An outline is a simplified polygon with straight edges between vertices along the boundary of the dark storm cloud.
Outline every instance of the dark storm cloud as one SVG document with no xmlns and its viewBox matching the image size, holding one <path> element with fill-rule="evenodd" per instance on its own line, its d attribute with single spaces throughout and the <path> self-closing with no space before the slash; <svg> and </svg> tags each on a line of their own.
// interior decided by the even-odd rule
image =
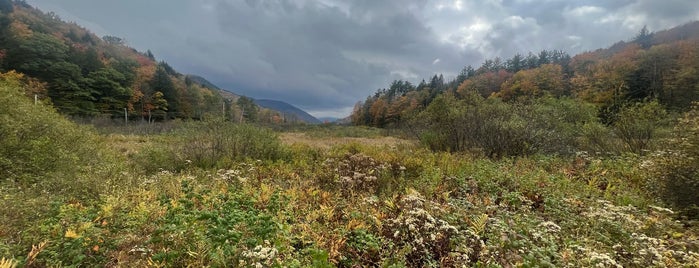
<svg viewBox="0 0 699 268">
<path fill-rule="evenodd" d="M 403 67 L 405 73 L 413 73 L 417 76 L 429 71 L 418 66 L 428 66 L 435 59 L 423 56 L 430 53 L 437 54 L 436 46 L 432 44 L 436 37 L 415 15 L 398 3 L 402 2 L 357 1 L 344 8 L 315 2 L 277 1 L 259 1 L 250 0 L 243 2 L 219 2 L 216 8 L 219 27 L 224 34 L 244 42 L 248 47 L 230 53 L 242 52 L 251 57 L 247 61 L 259 66 L 255 70 L 249 69 L 244 65 L 230 66 L 234 76 L 250 77 L 247 84 L 238 85 L 247 88 L 266 88 L 265 92 L 256 92 L 259 97 L 282 99 L 312 109 L 329 109 L 345 106 L 363 98 L 378 87 L 385 86 L 387 78 L 398 77 L 401 72 L 390 73 Z M 248 57 L 241 54 L 235 58 Z"/>
<path fill-rule="evenodd" d="M 139 50 L 151 49 L 158 58 L 166 61 L 182 72 L 200 74 L 218 85 L 238 93 L 258 98 L 268 98 L 284 100 L 319 115 L 341 115 L 348 112 L 356 101 L 362 100 L 378 88 L 387 86 L 392 79 L 407 79 L 415 83 L 436 73 L 453 76 L 465 65 L 477 66 L 486 58 L 498 56 L 506 58 L 514 54 L 545 49 L 561 49 L 574 53 L 608 46 L 617 41 L 630 39 L 644 24 L 654 31 L 699 19 L 699 7 L 694 0 L 585 0 L 581 1 L 551 0 L 360 0 L 351 1 L 331 0 L 179 0 L 123 1 L 67 0 L 29 0 L 44 11 L 54 11 L 67 20 L 81 24 L 101 35 L 109 34 L 122 37 Z"/>
</svg>

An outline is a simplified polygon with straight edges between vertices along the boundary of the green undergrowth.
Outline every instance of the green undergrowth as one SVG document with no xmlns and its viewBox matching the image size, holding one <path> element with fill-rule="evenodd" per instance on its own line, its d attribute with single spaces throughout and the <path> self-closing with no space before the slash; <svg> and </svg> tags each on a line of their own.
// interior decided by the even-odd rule
<svg viewBox="0 0 699 268">
<path fill-rule="evenodd" d="M 673 185 L 658 184 L 658 176 L 691 178 L 693 170 L 669 173 L 663 167 L 676 167 L 680 162 L 668 162 L 668 156 L 638 156 L 633 154 L 611 157 L 597 157 L 582 153 L 567 157 L 540 155 L 512 158 L 488 159 L 466 154 L 434 152 L 415 145 L 397 146 L 353 143 L 326 148 L 300 144 L 282 144 L 274 131 L 256 126 L 231 124 L 224 121 L 182 122 L 170 131 L 147 134 L 122 132 L 97 134 L 94 129 L 73 124 L 42 105 L 37 106 L 11 90 L 2 101 L 19 104 L 2 112 L 23 123 L 0 124 L 2 133 L 27 133 L 23 143 L 3 135 L 2 162 L 5 167 L 1 183 L 3 208 L 0 213 L 0 255 L 9 266 L 59 267 L 463 267 L 699 267 L 697 227 L 689 218 L 660 201 Z M 23 130 L 43 127 L 39 135 Z M 684 154 L 696 151 L 687 145 Z"/>
<path fill-rule="evenodd" d="M 697 266 L 699 246 L 695 229 L 689 222 L 678 222 L 673 212 L 662 207 L 644 192 L 637 158 L 597 159 L 583 155 L 569 159 L 541 156 L 496 160 L 478 159 L 465 155 L 432 152 L 418 148 L 388 149 L 351 144 L 323 150 L 300 146 L 287 147 L 289 158 L 272 161 L 252 159 L 233 161 L 225 168 L 185 167 L 176 172 L 163 169 L 138 175 L 138 184 L 102 194 L 97 200 L 52 202 L 48 213 L 31 219 L 34 224 L 23 232 L 21 241 L 4 240 L 0 246 L 5 256 L 26 264 L 45 266 L 99 266 L 103 265 L 180 267 L 186 266 L 239 267 L 352 267 L 363 266 L 400 267 L 509 266 L 628 267 Z M 43 241 L 47 242 L 34 258 L 27 257 L 32 244 L 37 245 Z"/>
</svg>

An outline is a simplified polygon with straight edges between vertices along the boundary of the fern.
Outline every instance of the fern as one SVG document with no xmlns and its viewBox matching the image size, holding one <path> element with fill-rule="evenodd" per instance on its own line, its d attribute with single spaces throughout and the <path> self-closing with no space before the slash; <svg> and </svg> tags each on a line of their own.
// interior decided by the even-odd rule
<svg viewBox="0 0 699 268">
<path fill-rule="evenodd" d="M 487 214 L 482 214 L 480 215 L 471 217 L 470 221 L 469 221 L 471 226 L 469 228 L 470 231 L 477 235 L 480 235 L 484 233 L 489 217 Z"/>
<path fill-rule="evenodd" d="M 17 266 L 17 262 L 11 259 L 5 259 L 4 257 L 0 259 L 0 268 L 13 268 Z"/>
</svg>

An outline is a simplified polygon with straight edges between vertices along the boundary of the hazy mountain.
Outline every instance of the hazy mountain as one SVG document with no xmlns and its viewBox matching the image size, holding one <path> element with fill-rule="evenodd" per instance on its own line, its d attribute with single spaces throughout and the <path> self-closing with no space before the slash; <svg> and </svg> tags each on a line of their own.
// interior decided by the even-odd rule
<svg viewBox="0 0 699 268">
<path fill-rule="evenodd" d="M 321 122 L 326 123 L 326 122 L 329 123 L 333 123 L 339 120 L 341 118 L 333 117 L 322 117 L 318 118 Z"/>
<path fill-rule="evenodd" d="M 283 114 L 287 121 L 300 121 L 313 124 L 318 124 L 326 121 L 333 122 L 337 120 L 337 118 L 328 118 L 321 120 L 317 119 L 306 112 L 292 105 L 282 101 L 274 100 L 255 100 L 255 103 L 260 107 L 276 111 Z M 221 88 L 209 81 L 203 77 L 196 75 L 191 75 L 187 75 L 187 80 L 213 90 L 217 90 L 222 97 L 229 100 L 235 101 L 241 96 L 230 91 Z"/>
<path fill-rule="evenodd" d="M 314 124 L 319 124 L 323 122 L 304 111 L 292 105 L 282 101 L 262 99 L 259 100 L 255 100 L 255 103 L 261 107 L 277 111 L 283 113 L 286 119 L 294 121 L 293 119 L 297 119 L 307 123 Z"/>
</svg>

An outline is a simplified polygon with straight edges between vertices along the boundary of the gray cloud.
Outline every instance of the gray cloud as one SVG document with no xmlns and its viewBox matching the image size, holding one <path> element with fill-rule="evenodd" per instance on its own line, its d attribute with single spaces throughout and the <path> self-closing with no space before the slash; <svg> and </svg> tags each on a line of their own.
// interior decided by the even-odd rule
<svg viewBox="0 0 699 268">
<path fill-rule="evenodd" d="M 628 40 L 645 24 L 652 30 L 659 30 L 699 18 L 699 7 L 694 0 L 621 0 L 617 1 L 595 0 L 576 1 L 558 0 L 358 0 L 352 1 L 330 0 L 205 0 L 191 1 L 179 0 L 123 1 L 91 0 L 29 0 L 44 11 L 54 11 L 67 20 L 79 23 L 101 35 L 109 34 L 125 38 L 130 45 L 140 50 L 150 49 L 158 58 L 166 61 L 182 72 L 198 74 L 227 89 L 253 97 L 283 100 L 320 115 L 346 115 L 356 101 L 362 100 L 378 88 L 387 86 L 392 79 L 406 79 L 415 82 L 439 72 L 452 77 L 465 65 L 477 66 L 486 58 L 498 56 L 503 57 L 545 49 L 563 49 L 572 54 L 610 45 L 618 40 Z"/>
</svg>

